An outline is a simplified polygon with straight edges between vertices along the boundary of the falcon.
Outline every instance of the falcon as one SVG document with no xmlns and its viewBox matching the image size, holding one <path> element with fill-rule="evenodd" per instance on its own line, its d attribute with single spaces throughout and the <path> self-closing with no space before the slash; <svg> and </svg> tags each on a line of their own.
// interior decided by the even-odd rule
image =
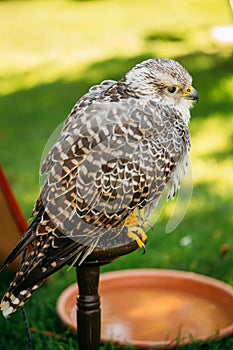
<svg viewBox="0 0 233 350">
<path fill-rule="evenodd" d="M 137 242 L 138 246 L 144 248 L 146 239 L 145 227 L 150 214 L 155 208 L 163 192 L 167 190 L 168 198 L 175 196 L 180 183 L 180 178 L 188 162 L 190 146 L 190 138 L 188 126 L 190 118 L 190 110 L 194 101 L 198 101 L 198 93 L 192 86 L 192 78 L 185 68 L 174 60 L 162 58 L 145 60 L 136 65 L 120 81 L 106 80 L 90 89 L 75 105 L 65 122 L 56 142 L 42 163 L 41 173 L 47 175 L 33 211 L 31 224 L 17 245 L 4 262 L 2 269 L 9 265 L 20 253 L 30 246 L 30 251 L 2 300 L 0 307 L 5 317 L 16 311 L 49 276 L 66 265 L 82 264 L 96 247 L 110 247 L 129 242 L 133 240 Z"/>
</svg>

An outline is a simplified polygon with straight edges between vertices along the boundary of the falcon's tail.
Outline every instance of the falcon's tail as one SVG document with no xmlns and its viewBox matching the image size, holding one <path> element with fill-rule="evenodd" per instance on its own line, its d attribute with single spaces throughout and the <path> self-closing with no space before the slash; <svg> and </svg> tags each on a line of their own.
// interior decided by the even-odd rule
<svg viewBox="0 0 233 350">
<path fill-rule="evenodd" d="M 27 258 L 23 263 L 19 271 L 10 285 L 8 290 L 2 300 L 0 306 L 2 312 L 5 318 L 22 306 L 35 290 L 39 288 L 46 278 L 60 269 L 67 264 L 72 264 L 73 261 L 78 263 L 82 261 L 87 254 L 86 251 L 90 254 L 90 248 L 83 246 L 72 240 L 66 237 L 58 238 L 51 233 L 50 233 L 45 236 L 37 237 L 37 241 L 33 242 L 33 247 Z M 95 243 L 91 246 L 94 250 Z"/>
</svg>

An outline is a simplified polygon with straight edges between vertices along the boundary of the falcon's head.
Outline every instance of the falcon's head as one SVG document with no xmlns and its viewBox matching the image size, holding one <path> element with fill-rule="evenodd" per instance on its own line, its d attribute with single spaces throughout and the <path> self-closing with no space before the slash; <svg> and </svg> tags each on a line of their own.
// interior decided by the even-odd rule
<svg viewBox="0 0 233 350">
<path fill-rule="evenodd" d="M 126 86 L 128 93 L 132 92 L 133 96 L 144 98 L 153 98 L 158 102 L 163 104 L 180 106 L 183 109 L 189 109 L 192 105 L 193 101 L 198 101 L 198 93 L 192 86 L 192 78 L 185 68 L 180 64 L 174 60 L 162 58 L 158 58 L 156 59 L 151 59 L 141 62 L 129 71 L 122 80 L 122 83 Z"/>
</svg>

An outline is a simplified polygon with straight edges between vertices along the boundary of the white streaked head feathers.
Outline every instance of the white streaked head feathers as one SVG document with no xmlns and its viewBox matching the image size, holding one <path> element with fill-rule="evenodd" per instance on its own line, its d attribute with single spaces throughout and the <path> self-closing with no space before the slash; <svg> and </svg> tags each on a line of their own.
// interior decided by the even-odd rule
<svg viewBox="0 0 233 350">
<path fill-rule="evenodd" d="M 159 102 L 171 105 L 175 105 L 179 104 L 182 97 L 182 94 L 175 96 L 177 97 L 165 95 L 165 88 L 171 86 L 179 86 L 183 90 L 187 89 L 192 83 L 192 78 L 185 68 L 180 64 L 176 61 L 168 59 L 162 58 L 158 58 L 156 59 L 150 59 L 142 62 L 138 64 L 127 73 L 124 79 L 125 84 L 128 85 L 129 89 L 133 91 L 137 96 L 156 99 Z M 192 103 L 185 103 L 186 108 L 191 107 Z"/>
</svg>

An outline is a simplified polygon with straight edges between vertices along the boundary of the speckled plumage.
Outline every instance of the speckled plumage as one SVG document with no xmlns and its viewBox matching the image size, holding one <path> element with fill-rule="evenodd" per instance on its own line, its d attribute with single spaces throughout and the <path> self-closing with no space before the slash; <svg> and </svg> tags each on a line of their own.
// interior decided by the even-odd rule
<svg viewBox="0 0 233 350">
<path fill-rule="evenodd" d="M 107 80 L 94 87 L 76 103 L 67 119 L 56 143 L 42 164 L 41 173 L 47 173 L 47 178 L 33 212 L 35 218 L 17 246 L 6 260 L 3 267 L 8 266 L 27 246 L 32 245 L 32 249 L 2 300 L 1 308 L 5 317 L 17 310 L 32 293 L 36 289 L 40 286 L 44 279 L 68 263 L 77 262 L 82 263 L 96 246 L 110 246 L 129 241 L 127 220 L 136 210 L 139 216 L 143 209 L 146 219 L 155 206 L 166 186 L 169 188 L 167 196 L 174 196 L 179 185 L 180 175 L 187 163 L 190 146 L 188 124 L 190 116 L 189 111 L 193 100 L 197 99 L 197 92 L 191 87 L 192 79 L 188 72 L 176 61 L 164 59 L 150 59 L 139 64 L 126 74 L 119 82 Z"/>
</svg>

